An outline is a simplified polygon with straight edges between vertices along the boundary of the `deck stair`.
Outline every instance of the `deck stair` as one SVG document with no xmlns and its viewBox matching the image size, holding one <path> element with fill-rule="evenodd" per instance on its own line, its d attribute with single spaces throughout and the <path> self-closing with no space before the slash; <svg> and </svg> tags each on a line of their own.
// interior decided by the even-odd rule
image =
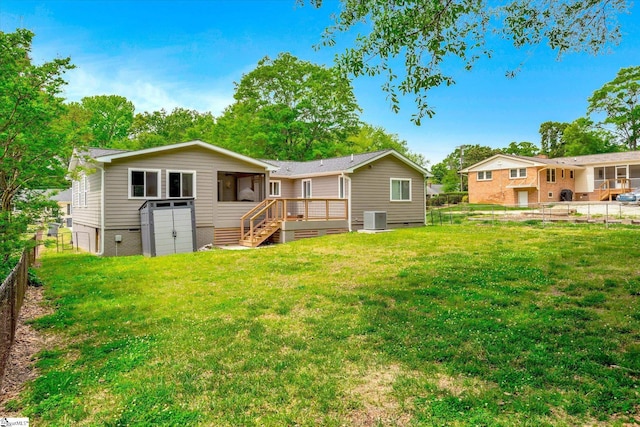
<svg viewBox="0 0 640 427">
<path fill-rule="evenodd" d="M 250 247 L 257 247 L 265 241 L 270 237 L 277 231 L 281 229 L 281 221 L 273 221 L 268 223 L 264 223 L 255 227 L 253 235 L 248 236 L 240 240 L 240 245 Z"/>
<path fill-rule="evenodd" d="M 272 200 L 266 199 L 244 215 L 241 219 L 241 238 L 239 242 L 240 245 L 250 247 L 256 247 L 264 242 L 282 227 L 283 215 L 282 211 L 279 207 L 276 200 Z M 248 221 L 248 230 L 245 232 L 245 225 Z"/>
<path fill-rule="evenodd" d="M 606 180 L 599 186 L 598 191 L 598 197 L 600 201 L 606 201 L 604 200 L 612 201 L 617 195 L 625 193 L 630 191 L 630 184 L 629 179 L 625 178 L 616 178 L 618 179 Z"/>
</svg>

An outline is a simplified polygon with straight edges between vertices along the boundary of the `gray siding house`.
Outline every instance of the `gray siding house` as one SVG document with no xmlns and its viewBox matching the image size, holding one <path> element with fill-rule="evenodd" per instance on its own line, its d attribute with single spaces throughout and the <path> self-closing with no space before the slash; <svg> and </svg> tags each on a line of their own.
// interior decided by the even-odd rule
<svg viewBox="0 0 640 427">
<path fill-rule="evenodd" d="M 365 211 L 384 211 L 387 215 L 387 226 L 393 228 L 424 225 L 426 216 L 425 197 L 425 178 L 431 175 L 423 168 L 393 150 L 384 150 L 376 152 L 304 162 L 279 161 L 265 160 L 279 168 L 271 173 L 271 197 L 298 198 L 336 198 L 348 200 L 349 230 L 358 230 L 363 228 Z M 280 187 L 280 193 L 272 191 Z"/>
<path fill-rule="evenodd" d="M 220 245 L 237 244 L 244 240 L 248 246 L 256 246 L 268 238 L 282 242 L 363 228 L 363 211 L 371 210 L 388 212 L 388 227 L 425 225 L 425 170 L 392 150 L 310 162 L 283 162 L 254 159 L 201 141 L 193 141 L 136 151 L 92 149 L 85 153 L 75 153 L 68 168 L 73 176 L 72 199 L 74 218 L 74 237 L 81 248 L 100 255 L 133 255 L 143 253 L 139 208 L 148 200 L 194 199 L 196 246 L 200 247 L 208 244 Z M 278 225 L 269 230 L 264 230 L 266 219 Z M 272 214 L 277 207 L 280 211 L 277 221 Z M 260 233 L 266 236 L 258 239 L 254 236 Z"/>
</svg>

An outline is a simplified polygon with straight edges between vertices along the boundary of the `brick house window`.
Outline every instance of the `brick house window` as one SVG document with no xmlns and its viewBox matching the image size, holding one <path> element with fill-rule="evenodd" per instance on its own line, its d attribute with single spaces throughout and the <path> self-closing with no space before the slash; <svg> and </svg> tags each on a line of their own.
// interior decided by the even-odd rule
<svg viewBox="0 0 640 427">
<path fill-rule="evenodd" d="M 478 171 L 477 174 L 477 180 L 480 181 L 485 181 L 492 180 L 492 171 Z"/>
<path fill-rule="evenodd" d="M 526 178 L 527 174 L 527 172 L 526 168 L 519 168 L 517 169 L 510 169 L 510 178 L 514 179 L 517 178 Z"/>
<path fill-rule="evenodd" d="M 556 169 L 547 169 L 546 172 L 546 182 L 549 183 L 555 183 L 556 181 Z"/>
</svg>

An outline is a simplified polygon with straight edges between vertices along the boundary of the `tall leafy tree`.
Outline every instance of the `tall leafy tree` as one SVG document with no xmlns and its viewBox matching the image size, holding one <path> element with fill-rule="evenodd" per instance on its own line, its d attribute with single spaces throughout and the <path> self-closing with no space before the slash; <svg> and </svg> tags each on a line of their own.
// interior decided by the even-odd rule
<svg viewBox="0 0 640 427">
<path fill-rule="evenodd" d="M 427 1 L 422 0 L 341 0 L 341 11 L 335 17 L 334 24 L 325 30 L 321 44 L 332 46 L 345 37 L 341 34 L 363 29 L 355 38 L 353 45 L 337 57 L 337 66 L 353 76 L 372 75 L 386 75 L 387 80 L 382 89 L 389 94 L 393 110 L 399 110 L 399 95 L 414 96 L 417 107 L 413 120 L 418 123 L 425 116 L 432 116 L 434 111 L 426 100 L 428 90 L 441 85 L 450 85 L 456 82 L 442 65 L 459 63 L 466 69 L 471 69 L 479 57 L 491 57 L 491 34 L 495 33 L 511 41 L 517 48 L 546 44 L 561 56 L 569 52 L 587 52 L 596 54 L 618 41 L 620 36 L 617 15 L 626 11 L 629 5 L 627 0 L 594 1 L 570 0 L 551 1 L 547 0 L 511 0 L 501 3 L 473 0 Z M 297 0 L 302 4 L 308 2 L 318 7 L 323 0 Z M 399 61 L 404 62 L 402 73 L 396 70 Z"/>
<path fill-rule="evenodd" d="M 347 144 L 339 148 L 340 154 L 359 153 L 383 150 L 388 149 L 393 149 L 416 163 L 425 167 L 428 162 L 423 155 L 411 151 L 406 141 L 399 138 L 398 135 L 386 132 L 384 128 L 367 124 L 363 124 L 355 135 L 350 136 L 347 140 Z"/>
<path fill-rule="evenodd" d="M 562 157 L 565 155 L 565 145 L 566 143 L 563 137 L 564 131 L 570 123 L 548 121 L 541 124 L 539 130 L 541 138 L 541 154 L 544 154 L 551 158 Z"/>
<path fill-rule="evenodd" d="M 505 154 L 509 154 L 513 155 L 533 157 L 539 154 L 540 150 L 538 146 L 530 142 L 514 142 L 516 141 L 510 143 L 507 147 L 502 150 Z"/>
<path fill-rule="evenodd" d="M 130 137 L 129 148 L 141 149 L 187 141 L 197 139 L 206 140 L 210 139 L 215 120 L 211 112 L 201 113 L 197 111 L 178 107 L 168 113 L 163 109 L 159 111 L 139 113 L 135 115 L 130 131 Z"/>
<path fill-rule="evenodd" d="M 640 66 L 621 69 L 613 80 L 607 83 L 593 94 L 589 99 L 588 113 L 604 113 L 606 117 L 602 124 L 612 126 L 618 137 L 620 142 L 630 150 L 637 150 L 640 137 Z"/>
<path fill-rule="evenodd" d="M 563 138 L 566 143 L 565 150 L 565 156 L 574 156 L 615 152 L 622 151 L 624 147 L 616 143 L 613 135 L 606 130 L 597 128 L 589 118 L 579 118 L 567 126 L 563 133 Z"/>
<path fill-rule="evenodd" d="M 250 143 L 256 145 L 252 150 L 240 147 L 238 151 L 259 151 L 261 156 L 293 160 L 306 160 L 334 155 L 339 144 L 358 129 L 360 108 L 356 101 L 350 81 L 335 68 L 328 68 L 300 60 L 287 52 L 274 59 L 266 58 L 260 60 L 256 69 L 244 75 L 236 86 L 235 103 L 227 109 L 219 120 L 224 126 L 217 135 L 216 143 L 221 139 L 223 145 L 231 143 L 229 136 L 233 135 L 239 145 Z"/>
<path fill-rule="evenodd" d="M 121 96 L 115 95 L 99 95 L 97 96 L 86 97 L 81 100 L 81 107 L 87 111 L 89 116 L 87 124 L 92 136 L 91 145 L 102 148 L 119 146 L 128 137 L 133 121 L 135 108 L 132 102 Z"/>
<path fill-rule="evenodd" d="M 432 167 L 432 174 L 434 170 L 440 183 L 445 184 L 444 191 L 452 191 L 454 188 L 463 191 L 467 188 L 467 177 L 463 176 L 461 180 L 458 171 L 502 152 L 502 150 L 476 144 L 456 147 L 454 151 L 447 156 L 443 161 L 437 164 Z"/>
<path fill-rule="evenodd" d="M 29 190 L 59 185 L 66 171 L 66 166 L 62 159 L 71 152 L 71 147 L 52 125 L 66 110 L 60 95 L 64 83 L 63 74 L 73 67 L 69 58 L 59 58 L 39 65 L 33 64 L 29 56 L 34 33 L 24 29 L 19 29 L 12 33 L 0 32 L 0 255 L 5 263 L 13 251 L 21 246 L 20 235 L 27 229 L 26 211 L 12 211 L 18 201 L 27 206 L 33 192 Z"/>
</svg>

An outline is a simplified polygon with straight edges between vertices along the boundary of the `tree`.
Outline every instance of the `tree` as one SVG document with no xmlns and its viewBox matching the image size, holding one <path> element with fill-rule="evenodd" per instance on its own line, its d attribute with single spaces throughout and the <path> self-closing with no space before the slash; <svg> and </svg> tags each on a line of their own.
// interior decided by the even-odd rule
<svg viewBox="0 0 640 427">
<path fill-rule="evenodd" d="M 615 143 L 614 137 L 606 130 L 596 128 L 591 120 L 587 118 L 579 118 L 566 127 L 563 133 L 563 140 L 566 141 L 565 150 L 565 156 L 575 156 L 615 152 L 621 151 L 622 147 Z"/>
<path fill-rule="evenodd" d="M 613 126 L 621 144 L 626 145 L 629 150 L 637 150 L 640 136 L 640 66 L 621 69 L 615 78 L 596 91 L 589 99 L 588 114 L 601 112 L 607 115 L 602 124 Z"/>
<path fill-rule="evenodd" d="M 19 29 L 12 33 L 0 32 L 0 256 L 5 264 L 14 251 L 20 248 L 23 243 L 20 237 L 26 230 L 28 214 L 24 211 L 13 211 L 17 200 L 24 206 L 28 206 L 33 194 L 32 189 L 47 188 L 59 185 L 65 174 L 67 168 L 62 159 L 70 154 L 71 148 L 67 140 L 57 133 L 52 125 L 65 109 L 62 98 L 58 97 L 65 82 L 61 75 L 73 67 L 69 58 L 56 59 L 39 65 L 32 64 L 29 55 L 34 34 L 26 29 Z"/>
<path fill-rule="evenodd" d="M 191 110 L 177 107 L 170 114 L 163 109 L 159 111 L 139 113 L 135 115 L 130 131 L 131 140 L 128 148 L 141 149 L 165 145 L 197 139 L 206 140 L 210 138 L 216 121 L 210 112 L 202 113 L 195 110 Z"/>
<path fill-rule="evenodd" d="M 428 1 L 420 0 L 342 0 L 342 8 L 335 18 L 334 24 L 325 30 L 321 44 L 327 46 L 335 46 L 341 33 L 349 33 L 365 24 L 366 34 L 357 34 L 353 46 L 337 56 L 336 63 L 341 70 L 356 77 L 364 75 L 387 75 L 387 80 L 382 89 L 389 94 L 393 111 L 399 111 L 399 95 L 415 96 L 417 111 L 412 120 L 419 124 L 422 117 L 434 115 L 434 111 L 427 102 L 427 91 L 435 87 L 454 84 L 454 79 L 442 70 L 444 64 L 459 62 L 468 71 L 481 56 L 491 57 L 491 49 L 487 42 L 488 36 L 495 33 L 510 41 L 517 48 L 546 44 L 561 56 L 569 52 L 587 52 L 596 54 L 618 42 L 620 36 L 617 15 L 627 11 L 628 0 L 595 1 L 563 0 L 559 1 L 537 0 L 529 1 L 513 0 L 497 5 L 475 0 Z M 399 58 L 404 61 L 404 73 L 394 71 Z M 319 7 L 323 0 L 297 0 L 301 4 L 308 2 Z"/>
<path fill-rule="evenodd" d="M 567 123 L 556 122 L 548 121 L 550 122 L 545 122 L 540 125 L 539 132 L 541 136 L 541 154 L 547 155 L 549 158 L 562 157 L 565 155 L 565 143 L 563 136 L 564 130 L 570 125 Z"/>
<path fill-rule="evenodd" d="M 89 116 L 87 124 L 92 136 L 91 145 L 95 147 L 104 148 L 118 147 L 119 143 L 126 139 L 129 134 L 133 121 L 135 106 L 124 97 L 116 95 L 100 95 L 96 96 L 86 97 L 81 100 L 81 106 L 88 112 Z"/>
<path fill-rule="evenodd" d="M 431 182 L 438 184 L 442 184 L 445 176 L 449 170 L 448 166 L 444 162 L 440 162 L 430 167 L 431 168 L 430 172 L 432 173 Z"/>
<path fill-rule="evenodd" d="M 360 111 L 349 80 L 333 68 L 328 68 L 300 60 L 285 52 L 273 60 L 267 57 L 259 61 L 257 68 L 242 77 L 240 83 L 236 84 L 235 103 L 226 109 L 219 121 L 223 126 L 216 130 L 216 142 L 227 146 L 233 142 L 230 137 L 234 138 L 236 144 L 245 145 L 236 149 L 263 157 L 293 160 L 306 160 L 335 155 L 338 146 L 358 130 Z M 246 142 L 255 146 L 247 150 Z"/>
<path fill-rule="evenodd" d="M 445 185 L 445 192 L 454 188 L 454 187 L 463 191 L 466 189 L 467 181 L 467 176 L 460 176 L 458 171 L 502 152 L 500 149 L 496 149 L 486 146 L 477 145 L 467 145 L 458 147 L 441 162 L 432 167 L 432 173 L 437 174 L 437 178 L 439 182 Z"/>
<path fill-rule="evenodd" d="M 428 162 L 423 155 L 413 152 L 409 149 L 406 141 L 399 139 L 398 135 L 387 133 L 382 127 L 378 127 L 367 124 L 363 124 L 359 129 L 357 134 L 350 136 L 347 140 L 347 144 L 338 148 L 341 155 L 346 155 L 352 153 L 362 153 L 390 149 L 394 150 L 420 165 L 425 166 Z"/>
<path fill-rule="evenodd" d="M 534 144 L 530 142 L 515 142 L 515 141 L 508 144 L 510 145 L 501 151 L 507 154 L 522 156 L 533 157 L 540 153 L 540 149 Z"/>
</svg>

